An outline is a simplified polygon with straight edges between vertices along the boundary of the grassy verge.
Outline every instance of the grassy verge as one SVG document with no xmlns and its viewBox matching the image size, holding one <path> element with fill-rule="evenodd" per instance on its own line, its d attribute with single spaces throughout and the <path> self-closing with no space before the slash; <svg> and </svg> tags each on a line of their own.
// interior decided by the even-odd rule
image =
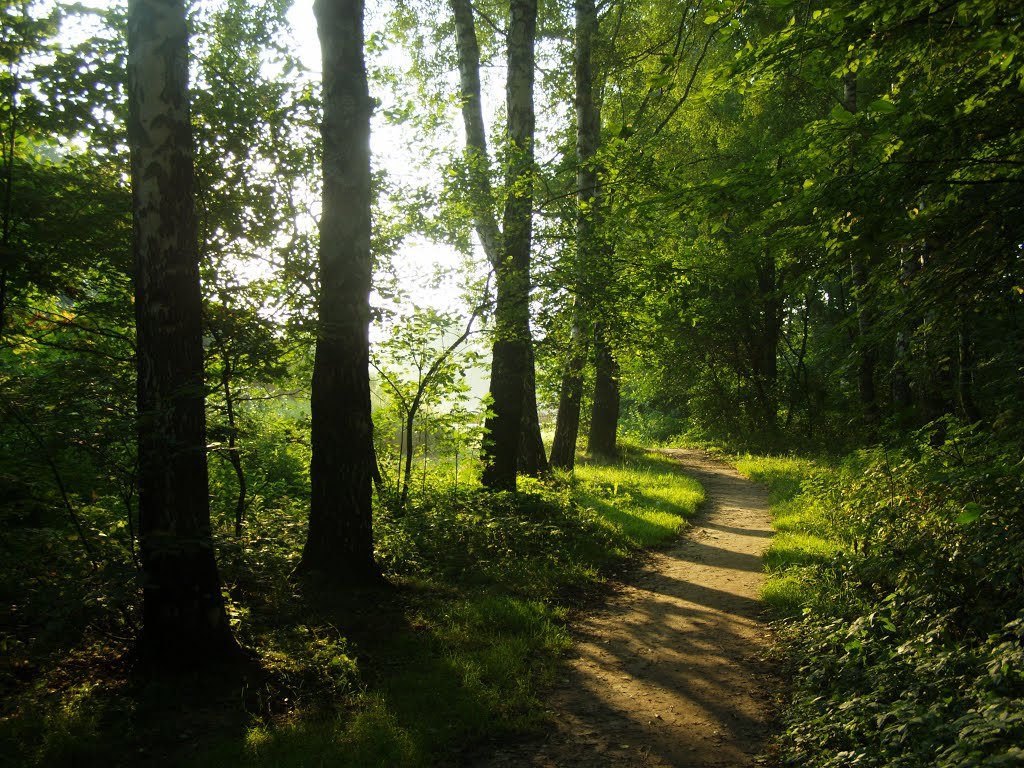
<svg viewBox="0 0 1024 768">
<path fill-rule="evenodd" d="M 523 481 L 520 494 L 486 494 L 475 488 L 456 488 L 436 475 L 403 515 L 381 508 L 376 523 L 379 555 L 395 588 L 380 594 L 313 595 L 300 592 L 288 579 L 302 542 L 301 503 L 268 511 L 252 521 L 245 541 L 221 540 L 220 560 L 237 634 L 259 659 L 237 670 L 186 672 L 166 680 L 146 676 L 116 658 L 125 647 L 94 630 L 90 644 L 37 661 L 33 678 L 13 687 L 0 720 L 0 761 L 14 765 L 367 766 L 449 766 L 480 745 L 544 727 L 540 698 L 569 642 L 568 621 L 576 599 L 600 583 L 605 573 L 639 551 L 675 536 L 702 498 L 702 490 L 661 456 L 633 451 L 619 464 L 582 464 L 575 479 L 561 478 L 548 483 Z"/>
<path fill-rule="evenodd" d="M 785 764 L 834 768 L 848 765 L 910 768 L 1024 765 L 1024 548 L 1024 526 L 1019 499 L 1024 498 L 1024 468 L 1018 449 L 999 445 L 977 429 L 941 425 L 941 432 L 922 432 L 918 440 L 895 447 L 863 450 L 832 467 L 804 460 L 748 457 L 736 462 L 741 471 L 769 485 L 778 535 L 766 559 L 769 575 L 764 597 L 779 615 L 780 654 L 786 661 L 791 682 L 780 745 Z"/>
<path fill-rule="evenodd" d="M 799 616 L 805 607 L 819 597 L 818 567 L 846 547 L 835 518 L 836 507 L 827 496 L 833 480 L 830 468 L 807 458 L 745 455 L 732 460 L 740 473 L 767 486 L 775 535 L 764 557 L 767 577 L 760 596 L 778 618 Z"/>
<path fill-rule="evenodd" d="M 672 460 L 664 455 L 627 450 L 623 461 L 615 464 L 583 463 L 577 470 L 580 503 L 597 511 L 602 524 L 621 533 L 631 548 L 655 546 L 675 536 L 684 526 L 684 521 L 704 499 L 704 492 L 699 483 L 681 474 Z"/>
</svg>

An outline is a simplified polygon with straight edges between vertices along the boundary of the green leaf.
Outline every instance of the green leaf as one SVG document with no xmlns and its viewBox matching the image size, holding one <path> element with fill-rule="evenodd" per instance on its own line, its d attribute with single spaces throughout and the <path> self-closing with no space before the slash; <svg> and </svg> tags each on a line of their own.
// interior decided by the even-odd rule
<svg viewBox="0 0 1024 768">
<path fill-rule="evenodd" d="M 894 112 L 896 110 L 896 106 L 890 101 L 883 99 L 879 99 L 868 105 L 867 110 L 871 112 L 888 113 Z"/>
<path fill-rule="evenodd" d="M 979 519 L 982 509 L 980 505 L 971 501 L 963 507 L 963 509 L 956 519 L 956 523 L 960 525 L 970 525 Z"/>
<path fill-rule="evenodd" d="M 672 73 L 663 73 L 652 78 L 650 82 L 650 88 L 655 89 L 659 89 L 667 87 L 672 83 L 674 78 Z"/>
<path fill-rule="evenodd" d="M 715 23 L 719 20 L 721 15 L 717 13 L 713 13 L 706 16 L 703 23 L 710 25 Z"/>
<path fill-rule="evenodd" d="M 830 115 L 831 119 L 840 122 L 850 122 L 854 119 L 854 115 L 840 105 L 837 105 L 831 110 Z"/>
</svg>

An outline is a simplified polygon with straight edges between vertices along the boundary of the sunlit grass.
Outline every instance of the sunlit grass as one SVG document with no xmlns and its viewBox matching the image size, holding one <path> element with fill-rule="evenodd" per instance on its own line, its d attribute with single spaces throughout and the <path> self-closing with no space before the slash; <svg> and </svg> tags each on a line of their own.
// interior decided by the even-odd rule
<svg viewBox="0 0 1024 768">
<path fill-rule="evenodd" d="M 576 476 L 580 484 L 579 497 L 580 503 L 593 508 L 605 523 L 621 531 L 634 547 L 650 547 L 664 542 L 681 532 L 704 498 L 704 491 L 698 482 L 681 473 L 676 463 L 662 455 L 648 452 L 628 451 L 621 463 L 582 463 L 577 467 Z"/>
<path fill-rule="evenodd" d="M 631 450 L 615 463 L 581 462 L 575 478 L 560 476 L 548 482 L 522 479 L 518 495 L 485 493 L 469 484 L 467 467 L 461 468 L 458 486 L 444 467 L 432 467 L 427 479 L 419 478 L 407 509 L 398 514 L 380 507 L 376 523 L 378 556 L 397 589 L 378 595 L 329 595 L 319 600 L 298 590 L 287 578 L 301 542 L 303 505 L 253 511 L 252 529 L 260 532 L 244 549 L 229 540 L 222 544 L 221 567 L 233 601 L 246 608 L 239 612 L 239 637 L 260 656 L 253 678 L 211 682 L 205 674 L 156 683 L 143 678 L 112 693 L 95 688 L 64 691 L 0 723 L 0 746 L 9 745 L 16 765 L 108 765 L 115 755 L 139 755 L 138 762 L 199 766 L 431 766 L 453 763 L 482 743 L 541 730 L 547 721 L 542 698 L 571 642 L 567 621 L 574 601 L 590 593 L 612 568 L 641 549 L 675 539 L 704 498 L 703 490 L 664 455 Z"/>
<path fill-rule="evenodd" d="M 799 492 L 802 481 L 816 466 L 812 460 L 790 456 L 754 456 L 747 454 L 734 461 L 736 468 L 743 474 L 751 479 L 762 483 L 768 487 L 770 501 L 773 505 L 793 499 Z"/>
<path fill-rule="evenodd" d="M 810 477 L 829 470 L 808 458 L 746 455 L 734 461 L 738 470 L 751 479 L 765 484 L 769 491 L 773 527 L 776 532 L 764 557 L 767 578 L 761 593 L 761 599 L 779 616 L 797 616 L 817 592 L 809 579 L 810 566 L 829 560 L 841 547 L 831 518 L 832 512 L 824 508 L 820 500 L 802 492 L 803 483 Z"/>
</svg>

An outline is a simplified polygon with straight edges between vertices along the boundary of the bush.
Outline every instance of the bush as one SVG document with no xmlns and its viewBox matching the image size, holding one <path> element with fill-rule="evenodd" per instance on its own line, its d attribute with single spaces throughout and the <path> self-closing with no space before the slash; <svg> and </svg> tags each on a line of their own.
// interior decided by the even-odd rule
<svg viewBox="0 0 1024 768">
<path fill-rule="evenodd" d="M 1024 735 L 1024 525 L 1021 514 L 1024 474 L 1017 446 L 997 443 L 979 429 L 941 423 L 919 433 L 913 442 L 898 449 L 875 448 L 858 452 L 837 468 L 812 470 L 787 509 L 798 509 L 812 529 L 831 544 L 834 553 L 809 564 L 784 563 L 776 578 L 799 578 L 801 616 L 784 621 L 779 629 L 794 681 L 782 744 L 786 764 L 806 766 L 979 766 L 1021 764 Z"/>
</svg>

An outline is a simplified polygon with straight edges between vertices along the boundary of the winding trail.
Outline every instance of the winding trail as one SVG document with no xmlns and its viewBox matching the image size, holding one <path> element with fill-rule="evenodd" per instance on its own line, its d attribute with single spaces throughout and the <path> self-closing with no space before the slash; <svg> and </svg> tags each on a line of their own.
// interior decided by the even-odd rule
<svg viewBox="0 0 1024 768">
<path fill-rule="evenodd" d="M 638 766 L 664 768 L 736 768 L 756 765 L 770 731 L 770 702 L 776 686 L 770 665 L 763 659 L 769 643 L 757 597 L 763 578 L 761 556 L 771 536 L 766 492 L 725 464 L 693 449 L 670 449 L 663 452 L 679 461 L 683 470 L 704 485 L 707 500 L 684 537 L 667 550 L 656 553 L 617 592 L 599 612 L 586 618 L 575 630 L 575 645 L 562 678 L 547 702 L 555 726 L 543 741 L 505 748 L 471 764 L 479 768 L 541 767 L 546 768 L 621 768 Z"/>
</svg>

